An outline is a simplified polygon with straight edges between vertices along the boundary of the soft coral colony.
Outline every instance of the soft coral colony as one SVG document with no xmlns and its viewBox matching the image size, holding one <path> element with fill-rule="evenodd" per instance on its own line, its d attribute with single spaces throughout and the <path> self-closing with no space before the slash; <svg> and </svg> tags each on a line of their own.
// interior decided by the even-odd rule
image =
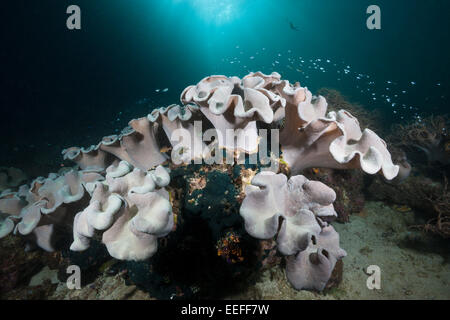
<svg viewBox="0 0 450 320">
<path fill-rule="evenodd" d="M 323 183 L 309 180 L 300 174 L 305 168 L 320 167 L 339 169 L 359 168 L 369 174 L 381 173 L 389 181 L 397 176 L 400 167 L 393 163 L 384 141 L 370 129 L 361 130 L 357 119 L 347 111 L 327 112 L 326 98 L 313 96 L 309 90 L 298 83 L 291 84 L 277 73 L 267 75 L 257 72 L 243 77 L 209 76 L 196 85 L 187 87 L 181 94 L 182 106 L 177 105 L 156 109 L 146 117 L 131 120 L 121 134 L 104 137 L 98 144 L 87 148 L 72 147 L 63 151 L 64 158 L 75 162 L 78 168 L 34 180 L 30 185 L 21 186 L 16 192 L 5 190 L 0 194 L 0 238 L 12 233 L 24 235 L 28 241 L 48 251 L 54 250 L 53 236 L 55 228 L 70 225 L 74 234 L 70 250 L 79 251 L 87 249 L 93 236 L 100 235 L 111 257 L 122 260 L 146 260 L 157 252 L 157 239 L 170 233 L 174 226 L 174 218 L 169 194 L 165 187 L 170 184 L 169 158 L 163 150 L 174 148 L 173 153 L 185 162 L 208 159 L 214 147 L 234 153 L 254 153 L 259 146 L 258 128 L 280 128 L 279 143 L 283 157 L 277 161 L 288 166 L 287 174 L 262 169 L 245 189 L 245 196 L 240 209 L 246 231 L 257 239 L 276 239 L 278 251 L 286 257 L 286 277 L 296 289 L 308 289 L 323 290 L 338 260 L 347 254 L 339 245 L 339 235 L 329 223 L 337 216 L 333 206 L 336 196 L 335 192 Z M 195 120 L 220 133 L 219 138 L 208 144 L 195 129 Z M 188 133 L 189 141 L 179 142 L 173 133 L 177 130 Z M 232 128 L 236 134 L 231 140 L 225 132 Z M 80 208 L 81 199 L 87 199 L 88 205 Z M 192 145 L 202 146 L 193 149 Z"/>
</svg>

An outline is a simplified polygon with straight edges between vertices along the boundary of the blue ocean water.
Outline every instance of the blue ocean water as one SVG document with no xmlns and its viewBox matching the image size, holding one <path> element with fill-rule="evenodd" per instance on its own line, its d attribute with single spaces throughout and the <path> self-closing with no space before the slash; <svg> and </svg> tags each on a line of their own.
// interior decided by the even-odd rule
<svg viewBox="0 0 450 320">
<path fill-rule="evenodd" d="M 2 111 L 0 130 L 5 150 L 3 162 L 12 164 L 31 152 L 46 153 L 73 145 L 88 145 L 97 142 L 100 137 L 120 131 L 131 118 L 146 115 L 151 109 L 179 102 L 179 95 L 183 89 L 209 75 L 216 74 L 243 76 L 252 71 L 278 72 L 291 82 L 299 81 L 313 92 L 323 87 L 335 88 L 368 109 L 382 109 L 384 117 L 390 122 L 415 121 L 423 116 L 448 112 L 449 66 L 449 48 L 448 39 L 450 3 L 444 0 L 423 1 L 379 0 L 376 4 L 381 8 L 381 30 L 368 30 L 366 8 L 373 3 L 365 0 L 172 0 L 58 1 L 10 1 L 3 11 L 1 97 Z M 82 15 L 81 30 L 68 30 L 66 26 L 66 8 L 72 4 L 79 5 Z"/>
<path fill-rule="evenodd" d="M 450 2 L 446 0 L 413 1 L 409 0 L 179 0 L 12 0 L 2 2 L 0 97 L 0 173 L 8 166 L 19 168 L 31 179 L 74 165 L 72 161 L 64 161 L 61 152 L 64 148 L 75 146 L 85 147 L 98 143 L 103 136 L 119 134 L 132 118 L 143 117 L 156 108 L 178 103 L 183 89 L 210 75 L 244 76 L 251 72 L 277 73 L 292 83 L 297 82 L 314 93 L 324 88 L 337 89 L 349 101 L 369 110 L 369 115 L 361 111 L 361 124 L 370 123 L 388 144 L 394 163 L 401 165 L 408 179 L 388 181 L 380 175 L 364 175 L 359 171 L 338 171 L 315 168 L 301 172 L 309 179 L 326 183 L 332 190 L 314 190 L 321 200 L 335 197 L 334 207 L 341 223 L 335 225 L 349 258 L 334 268 L 329 285 L 334 288 L 342 281 L 346 284 L 329 294 L 330 298 L 448 298 L 448 243 L 449 227 L 448 158 L 450 144 L 445 120 L 423 121 L 433 128 L 419 132 L 416 137 L 425 137 L 426 147 L 411 141 L 399 147 L 395 141 L 401 134 L 389 128 L 394 124 L 419 122 L 432 115 L 449 114 L 449 58 Z M 68 250 L 76 234 L 72 217 L 84 204 L 85 197 L 69 209 L 57 213 L 71 216 L 64 223 L 40 220 L 41 207 L 37 211 L 39 226 L 49 223 L 64 234 L 58 244 L 62 249 L 50 259 L 40 250 L 41 260 L 17 255 L 25 240 L 18 242 L 5 238 L 0 247 L 0 296 L 7 291 L 9 297 L 24 299 L 36 298 L 34 291 L 26 286 L 30 277 L 36 274 L 42 262 L 51 267 L 58 259 L 58 277 L 62 286 L 63 260 L 81 267 L 86 284 L 107 275 L 134 284 L 159 299 L 225 296 L 242 284 L 253 284 L 253 271 L 265 265 L 278 264 L 281 258 L 274 243 L 260 243 L 251 237 L 241 211 L 245 186 L 255 174 L 253 165 L 224 167 L 192 166 L 169 166 L 171 184 L 167 187 L 174 224 L 171 235 L 160 239 L 157 254 L 151 260 L 114 262 L 95 236 L 91 249 L 83 253 L 73 253 Z M 262 291 L 244 292 L 244 297 L 293 299 L 288 292 L 273 289 L 267 282 L 279 282 L 286 288 L 285 274 L 271 271 Z M 383 270 L 383 291 L 373 291 L 363 277 L 368 263 Z M 81 30 L 67 29 L 67 7 L 77 5 L 81 11 Z M 369 30 L 367 7 L 376 4 L 381 10 L 381 30 Z M 34 208 L 52 203 L 52 198 L 32 185 L 40 200 L 30 197 L 25 200 Z M 104 299 L 101 281 L 85 286 L 89 298 Z M 141 208 L 128 201 L 126 207 L 131 219 Z M 44 286 L 40 298 L 62 298 Z M 27 222 L 26 210 L 20 207 L 21 215 L 10 218 Z M 55 194 L 65 193 L 68 189 L 58 187 Z M 282 172 L 289 171 L 284 156 Z M 286 197 L 289 206 L 295 206 L 293 199 Z M 379 116 L 372 122 L 370 111 Z M 9 202 L 11 194 L 6 193 L 2 196 Z M 126 199 L 120 195 L 120 209 Z M 1 224 L 7 220 L 0 211 Z M 445 238 L 437 240 L 429 236 L 438 235 Z M 109 208 L 109 200 L 101 209 Z"/>
</svg>

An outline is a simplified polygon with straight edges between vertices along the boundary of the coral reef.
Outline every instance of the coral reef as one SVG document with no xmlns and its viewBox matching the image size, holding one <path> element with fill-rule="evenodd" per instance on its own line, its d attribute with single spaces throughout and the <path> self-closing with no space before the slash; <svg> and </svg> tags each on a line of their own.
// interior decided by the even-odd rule
<svg viewBox="0 0 450 320">
<path fill-rule="evenodd" d="M 158 295 L 166 298 L 169 293 L 186 297 L 204 287 L 213 292 L 211 285 L 197 285 L 206 280 L 205 275 L 191 274 L 181 287 L 175 284 L 180 273 L 179 261 L 193 259 L 193 264 L 223 271 L 221 284 L 229 283 L 231 278 L 247 276 L 257 263 L 262 267 L 277 261 L 276 250 L 287 256 L 287 277 L 295 288 L 324 290 L 337 261 L 346 254 L 339 246 L 339 237 L 329 222 L 337 216 L 332 205 L 337 194 L 321 182 L 311 181 L 298 174 L 308 168 L 360 169 L 369 174 L 381 173 L 387 181 L 396 178 L 400 167 L 393 164 L 385 142 L 370 129 L 361 130 L 358 120 L 346 110 L 327 112 L 327 100 L 321 96 L 316 97 L 299 83 L 291 84 L 277 73 L 267 75 L 257 72 L 240 79 L 236 77 L 210 76 L 187 88 L 181 94 L 182 106 L 177 105 L 156 109 L 148 116 L 132 120 L 120 135 L 106 136 L 96 145 L 85 148 L 74 147 L 63 150 L 64 159 L 74 161 L 79 167 L 34 180 L 30 186 L 23 185 L 17 192 L 5 191 L 0 196 L 0 238 L 13 232 L 22 234 L 45 250 L 54 250 L 55 231 L 69 227 L 73 230 L 72 250 L 83 251 L 101 239 L 110 255 L 125 262 L 129 269 L 148 271 L 129 273 L 131 278 L 152 288 L 160 288 Z M 270 156 L 280 167 L 263 168 L 262 161 L 246 166 L 218 163 L 216 168 L 209 161 L 223 155 L 223 150 L 235 157 L 245 153 L 249 156 L 267 147 L 267 142 L 258 135 L 258 129 L 276 127 L 278 122 L 283 122 L 279 144 L 276 139 L 271 141 Z M 199 170 L 204 162 L 210 166 L 205 175 L 187 174 L 185 170 Z M 283 174 L 274 173 L 280 169 L 293 175 L 289 179 Z M 242 231 L 243 222 L 238 212 L 243 216 L 248 234 Z M 280 146 L 283 154 L 281 160 L 277 151 Z M 196 120 L 205 127 L 196 128 Z M 278 233 L 275 246 L 271 240 Z M 265 240 L 259 242 L 248 235 Z M 216 259 L 210 261 L 210 252 Z M 166 270 L 172 264 L 174 269 Z"/>
<path fill-rule="evenodd" d="M 27 180 L 27 176 L 26 175 L 22 170 L 15 168 L 0 167 L 0 192 L 2 192 L 6 190 L 15 188 L 19 186 Z"/>
<path fill-rule="evenodd" d="M 336 112 L 342 109 L 351 112 L 351 114 L 357 118 L 359 123 L 364 127 L 375 129 L 379 132 L 384 133 L 389 129 L 382 125 L 384 123 L 381 119 L 381 113 L 379 109 L 372 110 L 368 110 L 362 106 L 356 103 L 352 103 L 337 90 L 328 88 L 322 88 L 318 90 L 318 94 L 323 95 L 327 100 L 330 110 Z M 409 163 L 405 153 L 400 149 L 390 144 L 388 148 L 391 154 L 393 163 L 399 166 L 399 172 L 395 179 L 391 180 L 392 183 L 400 183 L 408 177 L 412 169 L 410 163 Z"/>
<path fill-rule="evenodd" d="M 383 125 L 381 114 L 379 109 L 372 110 L 368 110 L 358 103 L 350 102 L 349 98 L 343 95 L 337 90 L 329 88 L 322 88 L 317 91 L 318 94 L 323 96 L 327 101 L 329 110 L 337 112 L 342 109 L 348 111 L 357 118 L 362 127 L 369 128 L 378 132 L 384 133 L 385 129 Z"/>
<path fill-rule="evenodd" d="M 400 206 L 399 211 L 409 207 L 415 209 L 423 215 L 418 218 L 424 221 L 409 227 L 434 233 L 448 239 L 450 235 L 450 193 L 447 178 L 444 177 L 444 181 L 440 183 L 435 182 L 429 178 L 422 176 L 413 176 L 400 185 L 395 185 L 387 184 L 377 179 L 369 186 L 369 191 L 375 199 L 389 202 Z"/>
<path fill-rule="evenodd" d="M 387 180 L 391 180 L 397 175 L 399 168 L 393 164 L 385 142 L 369 129 L 361 130 L 357 119 L 348 112 L 343 110 L 326 114 L 327 104 L 323 97 L 319 97 L 314 101 L 311 93 L 305 89 L 305 100 L 296 105 L 287 103 L 285 125 L 280 134 L 280 142 L 283 153 L 283 159 L 289 164 L 292 174 L 298 173 L 305 169 L 313 167 L 320 167 L 342 169 L 361 168 L 365 173 L 374 174 L 381 171 Z"/>
<path fill-rule="evenodd" d="M 426 155 L 428 162 L 433 164 L 448 165 L 450 164 L 450 139 L 448 134 L 449 122 L 449 116 L 431 116 L 418 121 L 404 125 L 395 125 L 392 130 L 393 134 L 388 137 L 388 140 L 394 145 L 402 149 L 411 149 L 411 148 L 422 151 Z"/>
<path fill-rule="evenodd" d="M 44 266 L 48 266 L 53 269 L 58 267 L 61 261 L 61 252 L 46 252 L 17 250 L 17 248 L 25 245 L 25 239 L 15 236 L 11 236 L 4 239 L 0 242 L 0 299 L 16 298 L 19 299 L 43 299 L 49 296 L 53 288 L 43 288 L 46 286 L 41 286 L 35 290 L 31 290 L 27 287 L 33 276 L 41 270 Z"/>
<path fill-rule="evenodd" d="M 270 239 L 277 236 L 277 249 L 284 255 L 288 256 L 287 260 L 286 275 L 291 284 L 298 290 L 307 289 L 324 290 L 337 261 L 347 254 L 339 246 L 339 236 L 331 225 L 327 223 L 337 216 L 332 204 L 337 196 L 333 190 L 320 182 L 310 181 L 303 176 L 294 176 L 289 179 L 283 174 L 275 174 L 271 172 L 262 172 L 253 177 L 252 184 L 246 187 L 246 196 L 240 209 L 240 214 L 244 218 L 246 231 L 251 235 L 259 239 Z"/>
<path fill-rule="evenodd" d="M 4 237 L 13 231 L 25 236 L 44 250 L 53 251 L 55 227 L 55 224 L 61 226 L 70 225 L 73 220 L 73 214 L 87 194 L 85 190 L 87 184 L 104 179 L 101 175 L 95 171 L 83 170 L 79 171 L 75 170 L 67 170 L 59 174 L 52 173 L 46 178 L 40 177 L 34 180 L 30 186 L 25 185 L 21 186 L 18 192 L 14 192 L 6 191 L 0 194 L 0 237 Z M 14 221 L 18 221 L 16 225 Z"/>
<path fill-rule="evenodd" d="M 158 240 L 158 251 L 150 259 L 142 261 L 120 261 L 114 268 L 124 272 L 129 281 L 158 299 L 222 298 L 225 293 L 236 289 L 239 284 L 249 281 L 257 275 L 257 271 L 275 263 L 268 258 L 273 252 L 269 246 L 264 246 L 245 232 L 243 221 L 239 214 L 240 203 L 236 199 L 239 189 L 240 171 L 229 165 L 192 165 L 176 167 L 171 163 L 171 184 L 166 187 L 169 193 L 174 214 L 174 227 L 167 237 Z M 192 181 L 200 182 L 192 189 Z"/>
<path fill-rule="evenodd" d="M 283 108 L 286 102 L 282 97 L 267 89 L 274 82 L 279 82 L 280 78 L 280 74 L 274 73 L 269 76 L 264 75 L 260 73 L 250 74 L 242 79 L 235 77 L 230 78 L 223 76 L 211 76 L 202 80 L 195 86 L 189 86 L 181 93 L 181 102 L 185 104 L 194 103 L 200 107 L 200 110 L 213 125 L 218 132 L 218 143 L 220 148 L 224 148 L 233 151 L 256 152 L 258 149 L 258 137 L 257 133 L 256 120 L 262 121 L 266 123 L 272 123 L 274 120 L 274 114 L 278 109 Z M 229 136 L 226 132 L 227 129 L 242 129 L 237 132 L 237 137 Z"/>
<path fill-rule="evenodd" d="M 70 248 L 75 251 L 82 251 L 87 249 L 96 229 L 103 231 L 102 240 L 112 257 L 122 260 L 144 260 L 152 256 L 157 251 L 157 238 L 166 236 L 171 230 L 173 226 L 173 217 L 168 192 L 163 188 L 169 184 L 170 178 L 168 172 L 161 166 L 147 173 L 137 168 L 132 171 L 132 166 L 123 160 L 117 165 L 108 167 L 105 181 L 96 183 L 93 187 L 93 191 L 90 203 L 84 210 L 76 215 L 74 221 L 74 241 Z"/>
<path fill-rule="evenodd" d="M 425 225 L 421 226 L 418 226 L 418 228 L 435 233 L 445 238 L 450 238 L 450 191 L 448 188 L 448 181 L 449 180 L 445 179 L 444 185 L 441 190 L 441 193 L 439 194 L 434 193 L 430 195 L 425 195 L 425 200 L 430 203 L 431 203 L 435 213 L 437 216 L 427 221 Z"/>
<path fill-rule="evenodd" d="M 400 148 L 396 146 L 392 145 L 390 145 L 389 149 L 391 153 L 393 162 L 397 164 L 399 167 L 399 171 L 397 177 L 393 179 L 393 180 L 389 182 L 392 183 L 396 184 L 400 183 L 409 177 L 412 171 L 412 166 L 409 161 L 405 152 Z"/>
<path fill-rule="evenodd" d="M 182 103 L 195 103 L 200 107 L 200 111 L 211 121 L 218 132 L 219 147 L 236 151 L 254 152 L 257 147 L 257 134 L 256 119 L 268 123 L 280 118 L 285 118 L 283 128 L 280 133 L 280 142 L 283 153 L 283 158 L 291 168 L 293 175 L 307 168 L 314 167 L 323 167 L 343 169 L 360 167 L 367 173 L 374 174 L 381 170 L 387 179 L 393 179 L 397 174 L 399 168 L 393 164 L 385 143 L 372 131 L 367 129 L 362 132 L 356 119 L 348 112 L 343 110 L 327 113 L 327 103 L 324 97 L 315 98 L 307 88 L 302 88 L 298 83 L 291 85 L 287 80 L 280 80 L 280 74 L 274 73 L 269 76 L 258 73 L 251 73 L 239 81 L 237 77 L 212 76 L 204 79 L 195 86 L 190 86 L 183 91 L 181 98 Z M 226 129 L 241 129 L 236 137 L 227 137 Z M 243 107 L 246 111 L 241 113 Z"/>
<path fill-rule="evenodd" d="M 337 221 L 342 222 L 349 222 L 352 214 L 359 213 L 363 210 L 366 199 L 365 191 L 366 183 L 364 174 L 360 171 L 356 170 L 336 170 L 324 168 L 313 168 L 304 171 L 303 174 L 309 179 L 320 181 L 334 190 L 336 194 L 336 199 L 333 204 L 337 215 Z"/>
<path fill-rule="evenodd" d="M 387 137 L 394 162 L 398 164 L 400 168 L 398 176 L 391 182 L 395 183 L 402 182 L 401 186 L 387 185 L 376 179 L 369 189 L 377 199 L 388 201 L 401 207 L 416 209 L 420 214 L 417 224 L 410 227 L 435 234 L 445 238 L 449 238 L 449 194 L 447 183 L 449 174 L 450 154 L 450 142 L 448 134 L 449 120 L 448 115 L 430 116 L 422 119 L 418 118 L 415 122 L 404 125 L 400 124 L 392 126 L 392 134 Z"/>
</svg>

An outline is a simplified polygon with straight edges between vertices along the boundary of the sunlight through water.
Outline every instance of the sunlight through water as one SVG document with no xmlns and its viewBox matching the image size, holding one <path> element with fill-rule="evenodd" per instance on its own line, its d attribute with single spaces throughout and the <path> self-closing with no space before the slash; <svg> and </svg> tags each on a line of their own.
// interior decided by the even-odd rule
<svg viewBox="0 0 450 320">
<path fill-rule="evenodd" d="M 199 16 L 207 22 L 212 23 L 217 25 L 221 25 L 232 22 L 237 16 L 239 12 L 240 5 L 242 4 L 243 0 L 175 0 L 175 3 L 187 2 L 198 12 Z"/>
</svg>

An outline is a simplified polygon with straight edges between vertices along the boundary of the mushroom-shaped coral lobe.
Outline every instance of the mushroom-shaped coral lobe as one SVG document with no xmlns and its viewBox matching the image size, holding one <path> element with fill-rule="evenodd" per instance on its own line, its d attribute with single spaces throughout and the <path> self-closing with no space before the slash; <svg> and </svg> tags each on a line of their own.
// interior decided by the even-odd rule
<svg viewBox="0 0 450 320">
<path fill-rule="evenodd" d="M 62 151 L 64 159 L 68 159 L 73 161 L 79 165 L 81 169 L 85 169 L 103 171 L 111 165 L 117 164 L 120 160 L 128 162 L 133 166 L 142 170 L 148 170 L 166 161 L 166 157 L 160 151 L 155 135 L 157 128 L 147 117 L 136 119 L 130 121 L 128 126 L 122 130 L 120 135 L 105 136 L 97 146 L 92 146 L 87 149 L 75 147 L 68 148 Z"/>
<path fill-rule="evenodd" d="M 152 123 L 150 123 L 147 117 L 144 117 L 139 119 L 135 119 L 129 122 L 131 130 L 122 136 L 122 144 L 129 156 L 132 160 L 131 164 L 136 167 L 142 170 L 148 170 L 164 162 L 166 158 L 160 151 L 158 144 L 155 137 L 155 133 L 156 129 Z"/>
<path fill-rule="evenodd" d="M 320 182 L 310 181 L 303 176 L 295 176 L 287 181 L 286 175 L 265 171 L 256 175 L 249 186 L 245 190 L 246 196 L 240 208 L 240 214 L 244 218 L 246 231 L 251 235 L 259 239 L 269 239 L 275 236 L 279 230 L 277 241 L 279 251 L 286 255 L 290 255 L 306 248 L 312 236 L 317 236 L 320 231 L 320 226 L 316 220 L 316 216 L 325 219 L 337 216 L 332 205 L 336 196 L 333 190 Z M 279 217 L 284 218 L 280 229 L 279 222 Z"/>
<path fill-rule="evenodd" d="M 123 260 L 144 260 L 152 256 L 157 251 L 157 238 L 167 235 L 173 227 L 173 216 L 168 194 L 163 188 L 170 182 L 169 173 L 160 165 L 154 170 L 147 172 L 132 167 L 129 163 L 122 161 L 118 165 L 107 168 L 106 181 L 96 183 L 89 206 L 76 215 L 73 228 L 74 240 L 70 249 L 74 251 L 84 251 L 90 246 L 90 240 L 94 235 L 95 230 L 103 231 L 102 240 L 111 256 Z"/>
<path fill-rule="evenodd" d="M 18 222 L 13 230 L 15 234 L 29 235 L 43 249 L 49 251 L 53 251 L 52 242 L 53 229 L 52 225 L 63 221 L 67 214 L 67 205 L 81 200 L 85 194 L 85 186 L 89 183 L 105 179 L 100 174 L 90 171 L 78 171 L 70 170 L 60 175 L 56 174 L 50 174 L 48 178 L 38 178 L 33 181 L 30 186 L 22 186 L 17 193 L 5 192 L 0 195 L 0 211 L 8 215 L 2 224 L 8 226 L 3 228 L 3 237 L 12 231 L 10 227 L 13 220 Z"/>
<path fill-rule="evenodd" d="M 94 170 L 101 171 L 114 162 L 114 158 L 112 155 L 107 153 L 99 148 L 99 145 L 92 145 L 86 149 L 84 148 L 73 147 L 63 150 L 62 153 L 64 159 L 74 161 L 83 170 Z"/>
<path fill-rule="evenodd" d="M 19 215 L 21 211 L 26 204 L 26 202 L 21 199 L 17 192 L 13 192 L 8 190 L 6 190 L 0 194 L 0 212 L 2 212 L 11 215 Z"/>
<path fill-rule="evenodd" d="M 134 206 L 129 209 L 124 210 L 118 218 L 114 225 L 103 234 L 103 241 L 112 257 L 122 260 L 144 260 L 155 254 L 157 250 L 157 238 L 166 236 L 173 227 L 173 218 L 172 211 L 168 197 L 168 194 L 163 192 L 165 190 L 159 190 L 155 192 L 144 194 L 133 194 L 128 197 L 128 201 Z"/>
<path fill-rule="evenodd" d="M 0 239 L 6 236 L 13 231 L 14 227 L 14 223 L 9 217 L 9 216 L 0 212 Z"/>
<path fill-rule="evenodd" d="M 0 193 L 0 239 L 10 234 L 14 229 L 15 225 L 14 220 L 19 218 L 19 214 L 26 204 L 26 202 L 21 199 L 16 192 L 13 192 L 9 190 L 5 190 L 4 192 Z"/>
<path fill-rule="evenodd" d="M 204 115 L 214 126 L 218 133 L 219 147 L 234 151 L 236 150 L 251 153 L 256 152 L 258 148 L 258 137 L 256 124 L 256 120 L 262 121 L 266 123 L 272 123 L 274 119 L 274 111 L 284 104 L 284 100 L 273 92 L 269 91 L 266 87 L 270 87 L 270 82 L 279 81 L 279 75 L 275 73 L 270 76 L 263 75 L 261 72 L 254 74 L 250 74 L 242 80 L 236 77 L 229 78 L 225 76 L 211 76 L 202 80 L 195 86 L 189 86 L 181 93 L 181 102 L 185 104 L 190 103 L 197 104 Z M 226 133 L 230 129 L 234 130 L 232 136 Z"/>
<path fill-rule="evenodd" d="M 337 217 L 332 204 L 337 196 L 332 189 L 320 182 L 310 181 L 303 176 L 295 176 L 288 179 L 282 174 L 275 174 L 271 172 L 261 172 L 254 177 L 251 185 L 245 189 L 246 196 L 239 211 L 245 222 L 245 226 L 248 233 L 253 236 L 260 239 L 270 239 L 278 233 L 277 240 L 278 250 L 284 255 L 301 257 L 305 254 L 311 253 L 316 246 L 319 238 L 319 245 L 326 244 L 326 250 L 334 249 L 336 253 L 330 261 L 324 260 L 326 256 L 325 251 L 318 251 L 318 263 L 311 265 L 307 272 L 315 276 L 311 281 L 312 285 L 304 282 L 301 278 L 304 274 L 299 271 L 290 272 L 291 277 L 289 279 L 297 289 L 313 289 L 322 290 L 329 278 L 337 260 L 346 255 L 339 247 L 339 239 L 335 237 L 324 220 Z M 280 217 L 284 218 L 281 227 L 279 225 Z"/>
<path fill-rule="evenodd" d="M 324 289 L 338 260 L 346 256 L 346 252 L 339 247 L 339 235 L 330 224 L 323 228 L 320 234 L 314 240 L 310 242 L 307 248 L 296 255 L 292 255 L 287 258 L 286 271 L 287 278 L 294 288 L 298 290 L 304 289 L 311 290 L 316 290 L 320 291 Z"/>
<path fill-rule="evenodd" d="M 173 148 L 172 153 L 172 160 L 175 164 L 186 163 L 197 160 L 202 160 L 205 147 L 203 140 L 202 131 L 194 125 L 194 121 L 199 119 L 196 111 L 189 106 L 182 107 L 174 104 L 169 106 L 166 108 L 159 108 L 152 111 L 148 116 L 150 122 L 158 123 L 162 128 Z"/>
<path fill-rule="evenodd" d="M 314 167 L 323 167 L 339 169 L 360 168 L 366 173 L 373 174 L 381 171 L 386 179 L 391 180 L 398 174 L 399 167 L 393 164 L 385 142 L 372 131 L 368 129 L 361 131 L 357 119 L 345 110 L 341 110 L 337 113 L 331 112 L 325 116 L 327 105 L 325 99 L 320 96 L 314 99 L 306 88 L 306 99 L 295 106 L 288 103 L 286 107 L 286 123 L 280 135 L 280 142 L 283 153 L 283 159 L 290 165 L 292 174 L 296 174 L 307 168 Z"/>
<path fill-rule="evenodd" d="M 277 175 L 272 172 L 264 171 L 254 177 L 251 184 L 245 188 L 246 196 L 240 208 L 240 215 L 244 218 L 246 231 L 255 238 L 262 239 L 269 239 L 275 236 L 278 230 L 278 218 L 285 210 L 285 202 L 280 200 L 284 198 L 286 193 L 287 176 L 281 174 Z"/>
</svg>

